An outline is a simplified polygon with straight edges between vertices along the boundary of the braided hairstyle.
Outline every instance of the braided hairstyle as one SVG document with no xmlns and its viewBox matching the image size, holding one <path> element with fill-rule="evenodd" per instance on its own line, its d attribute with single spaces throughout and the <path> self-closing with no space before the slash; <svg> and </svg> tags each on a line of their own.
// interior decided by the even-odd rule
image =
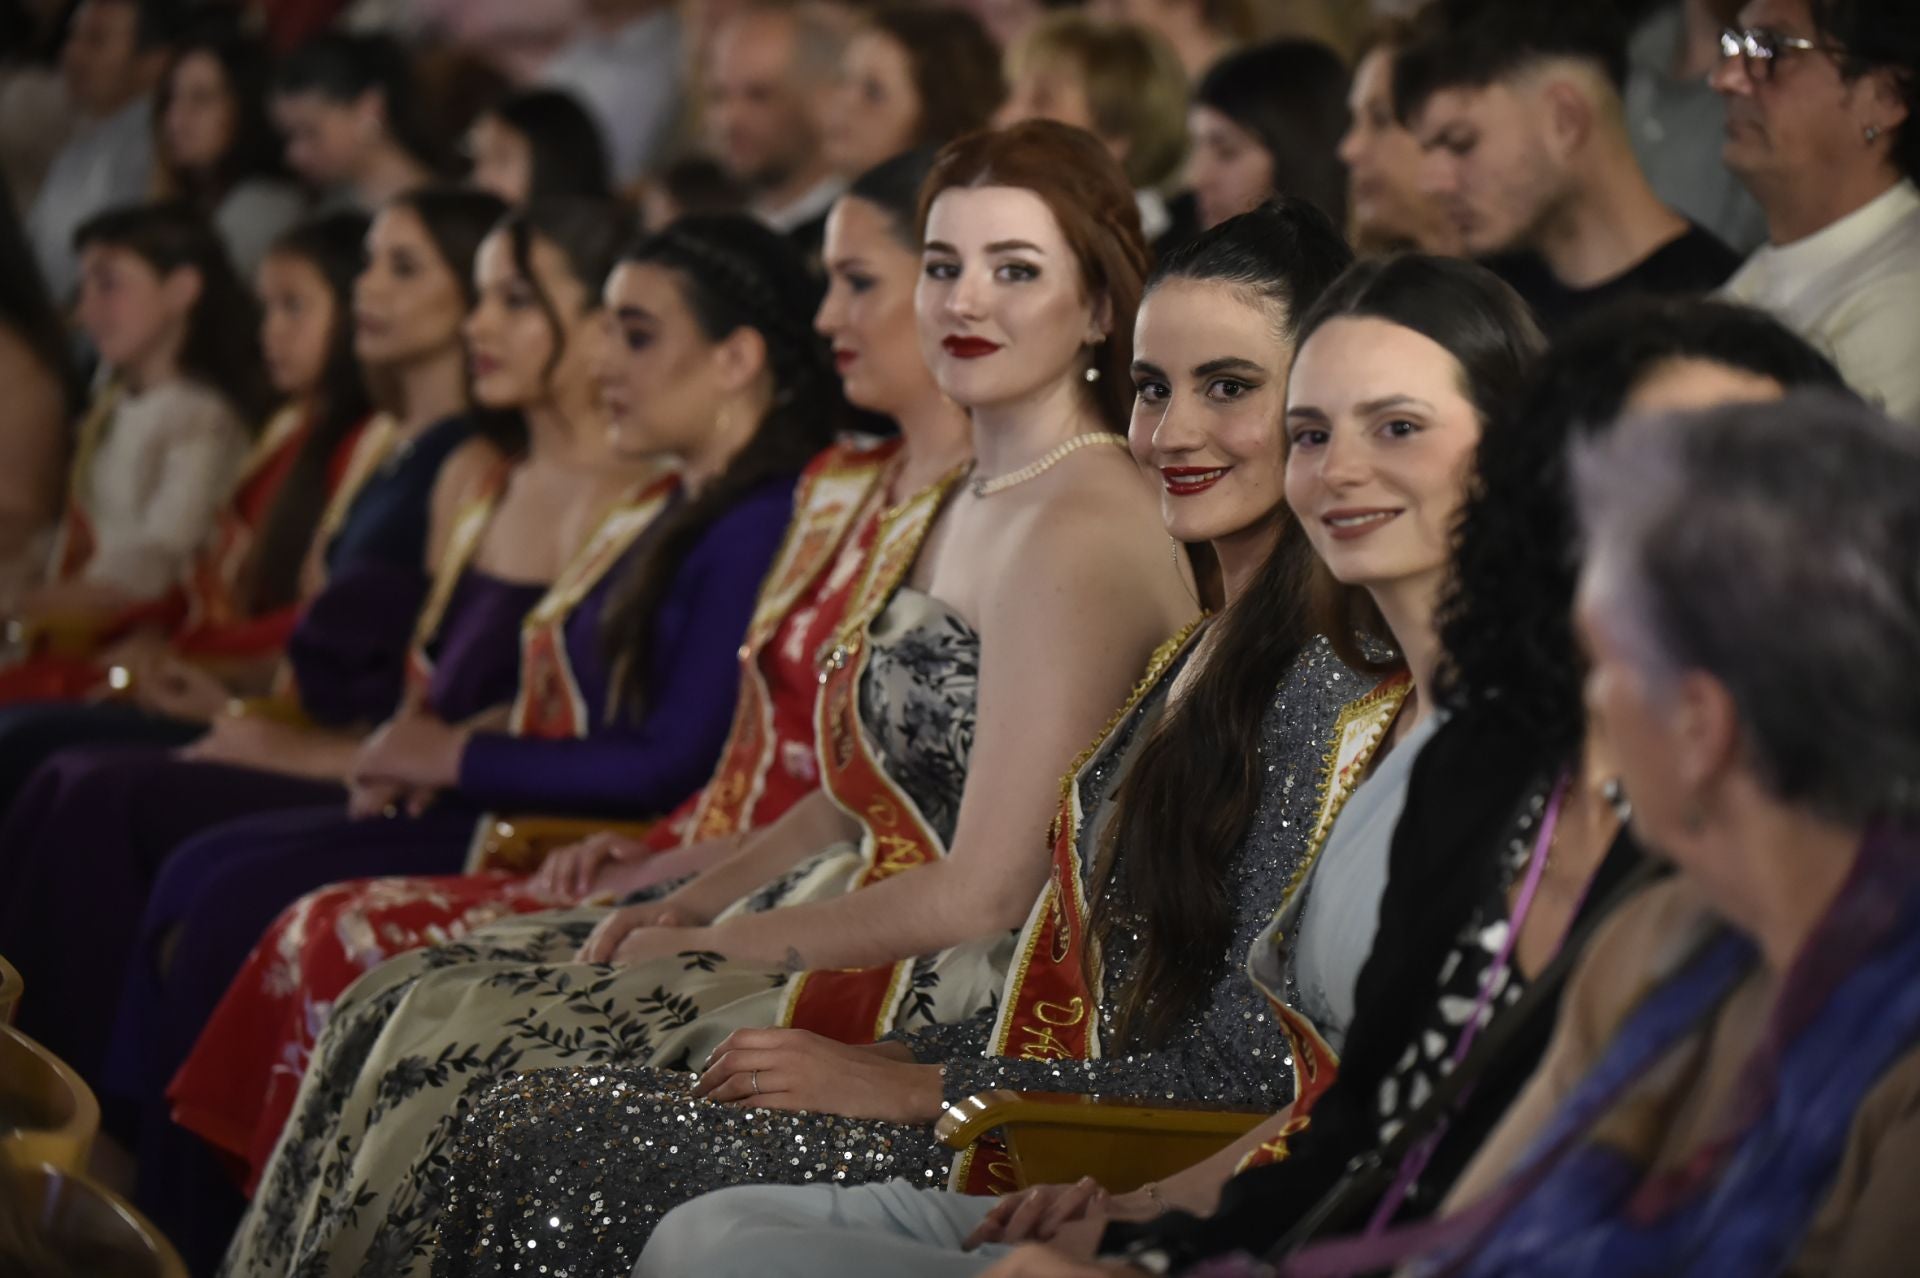
<svg viewBox="0 0 1920 1278">
<path fill-rule="evenodd" d="M 649 701 L 654 617 L 690 553 L 708 529 L 748 494 L 776 478 L 794 476 L 833 439 L 845 419 L 846 407 L 826 346 L 811 326 L 819 292 L 798 251 L 785 237 L 743 214 L 686 216 L 638 243 L 622 260 L 656 265 L 672 272 L 688 310 L 707 339 L 717 342 L 746 327 L 762 337 L 774 390 L 772 402 L 751 438 L 698 495 L 664 518 L 653 538 L 653 548 L 615 588 L 604 617 L 602 638 L 611 657 L 616 694 L 636 715 Z"/>
</svg>

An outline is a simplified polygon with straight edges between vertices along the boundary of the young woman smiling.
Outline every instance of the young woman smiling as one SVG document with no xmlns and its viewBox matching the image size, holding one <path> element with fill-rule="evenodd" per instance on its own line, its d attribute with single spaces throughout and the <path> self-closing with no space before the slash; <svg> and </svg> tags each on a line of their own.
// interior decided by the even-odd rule
<svg viewBox="0 0 1920 1278">
<path fill-rule="evenodd" d="M 1479 267 L 1427 259 L 1354 266 L 1301 319 L 1285 399 L 1284 484 L 1288 502 L 1325 569 L 1314 576 L 1317 621 L 1352 665 L 1389 666 L 1382 643 L 1398 643 L 1414 668 L 1340 710 L 1318 799 L 1295 823 L 1299 844 L 1280 896 L 1290 938 L 1302 903 L 1324 897 L 1314 869 L 1364 857 L 1372 830 L 1350 828 L 1360 797 L 1347 800 L 1397 718 L 1415 719 L 1408 687 L 1431 679 L 1433 605 L 1484 417 L 1507 409 L 1538 339 L 1524 308 L 1506 287 Z M 667 1223 L 637 1272 L 790 1275 L 879 1272 L 978 1273 L 992 1266 L 1006 1242 L 1053 1233 L 1067 1255 L 1089 1255 L 1108 1222 L 1157 1216 L 1171 1206 L 1207 1206 L 1238 1162 L 1281 1138 L 1284 1115 L 1194 1169 L 1130 1195 L 1109 1199 L 1093 1184 L 1043 1186 L 1003 1199 L 922 1193 L 904 1182 L 846 1190 L 825 1187 L 737 1191 L 695 1204 Z M 1251 969 L 1273 1008 L 1261 1011 L 1266 1040 L 1229 1067 L 1277 1081 L 1276 1063 L 1292 1051 L 1295 1096 L 1325 1089 L 1334 1065 L 1321 1038 L 1342 1026 L 1306 1023 L 1281 997 L 1293 978 L 1264 911 L 1253 925 Z M 1184 943 L 1145 964 L 1120 1020 L 1122 1036 L 1161 1023 L 1163 991 L 1183 987 L 1176 968 L 1226 929 L 1174 932 Z M 1102 938 L 1183 913 L 1171 904 L 1193 889 L 1168 864 L 1167 877 L 1140 876 L 1131 898 L 1094 907 L 1094 928 Z M 1262 474 L 1279 484 L 1280 456 L 1264 467 L 1232 464 L 1224 431 L 1179 478 L 1218 476 L 1197 496 L 1169 496 L 1169 502 L 1205 502 Z M 1407 520 L 1360 558 L 1344 553 L 1358 537 L 1332 538 L 1329 527 L 1351 528 L 1347 513 L 1362 501 L 1392 516 L 1373 520 L 1374 533 Z M 1208 359 L 1239 345 L 1222 340 L 1233 303 L 1215 295 L 1206 317 L 1186 315 L 1188 332 L 1209 334 Z M 1210 808 L 1196 779 L 1155 806 L 1203 823 Z M 1014 1086 L 1047 1087 L 1070 1067 L 1051 1060 L 1008 1080 Z M 1383 763 L 1409 758 L 1419 744 L 1415 723 Z M 1267 766 L 1273 754 L 1224 743 L 1214 748 Z M 1120 862 L 1122 884 L 1160 858 L 1129 856 Z M 1020 1045 L 1017 990 L 1001 1019 Z M 1238 986 L 1237 1014 L 1253 1018 L 1259 1002 Z M 1150 744 L 1122 792 L 1149 777 Z M 1230 608 L 1219 629 L 1225 646 L 1242 608 Z M 1359 793 L 1398 783 L 1384 768 Z M 1221 567 L 1231 582 L 1237 556 L 1230 539 Z M 1357 913 L 1339 920 L 1348 930 L 1367 931 Z M 1167 1085 L 1148 1075 L 1145 1091 L 1159 1095 Z M 1206 663 L 1198 690 L 1220 657 L 1202 653 Z M 992 1071 L 961 1080 L 994 1086 Z M 1374 635 L 1373 645 L 1356 647 L 1356 632 Z M 1165 940 L 1149 928 L 1148 954 Z M 1207 378 L 1233 381 L 1222 369 Z"/>
<path fill-rule="evenodd" d="M 241 1241 L 242 1273 L 300 1263 L 348 1270 L 367 1255 L 419 1256 L 437 1223 L 446 1183 L 414 1160 L 422 1148 L 443 1152 L 460 1124 L 471 1076 L 453 1088 L 426 1079 L 395 1102 L 391 1073 L 450 1040 L 501 1042 L 484 1072 L 580 1059 L 539 1024 L 612 1064 L 674 1064 L 703 1057 L 735 1028 L 784 1023 L 860 1042 L 909 1024 L 962 1019 L 990 1000 L 1003 975 L 1011 938 L 1048 871 L 1036 845 L 1053 803 L 1052 781 L 1123 696 L 1154 647 L 1193 612 L 1193 599 L 1153 515 L 1154 496 L 1114 433 L 1132 399 L 1123 376 L 1145 259 L 1124 177 L 1094 138 L 1057 125 L 1036 124 L 967 140 L 946 150 L 927 185 L 924 266 L 916 304 L 921 345 L 941 390 L 968 410 L 978 482 L 919 493 L 889 517 L 822 672 L 818 761 L 835 803 L 811 803 L 787 836 L 758 839 L 657 904 L 496 923 L 453 949 L 401 957 L 370 974 L 336 1007 L 294 1110 L 299 1140 L 282 1141 Z M 377 1205 L 344 1220 L 311 1170 L 321 1146 L 348 1160 L 337 1172 Z M 536 966 L 567 974 L 529 1020 L 525 998 L 507 993 L 536 954 Z M 976 337 L 995 349 L 971 360 L 947 353 L 946 337 Z"/>
<path fill-rule="evenodd" d="M 518 1077 L 485 1099 L 454 1155 L 455 1185 L 442 1232 L 441 1269 L 461 1274 L 535 1251 L 539 1234 L 491 1225 L 501 1201 L 539 1201 L 541 1217 L 582 1215 L 592 1193 L 628 1223 L 581 1239 L 580 1261 L 594 1271 L 628 1269 L 659 1211 L 707 1189 L 817 1177 L 813 1162 L 792 1163 L 794 1147 L 819 1148 L 855 1181 L 906 1175 L 916 1185 L 945 1178 L 953 1159 L 930 1132 L 946 1103 L 993 1085 L 1141 1089 L 1183 1097 L 1223 1094 L 1256 1103 L 1286 1081 L 1265 1070 L 1227 1071 L 1228 1061 L 1251 1061 L 1270 1026 L 1252 1024 L 1232 960 L 1272 914 L 1297 863 L 1313 802 L 1310 783 L 1337 706 L 1357 684 L 1306 631 L 1297 586 L 1307 548 L 1281 505 L 1281 413 L 1293 322 L 1350 259 L 1332 224 L 1304 205 L 1252 216 L 1162 268 L 1143 303 L 1136 326 L 1131 442 L 1138 461 L 1159 471 L 1205 462 L 1218 479 L 1204 494 L 1162 495 L 1163 526 L 1221 560 L 1228 620 L 1163 647 L 1129 701 L 1071 779 L 1079 807 L 1063 812 L 1048 899 L 1098 900 L 1099 943 L 1057 956 L 1046 904 L 1030 912 L 1013 996 L 959 1023 L 910 1030 L 877 1048 L 848 1047 L 795 1028 L 740 1030 L 723 1043 L 692 1094 L 647 1103 L 651 1120 L 673 1134 L 677 1152 L 643 1160 L 620 1156 L 621 1110 L 672 1079 L 662 1071 L 620 1070 L 608 1077 L 565 1069 Z M 1095 1037 L 1117 1045 L 1049 1062 L 1018 1061 L 1035 998 L 1059 998 L 1063 979 L 1088 1003 L 1093 989 L 1105 998 Z M 1198 806 L 1219 815 L 1169 831 L 1169 816 Z M 1273 770 L 1217 767 L 1221 757 L 1263 759 Z M 594 1167 L 592 1176 L 549 1178 L 552 1167 Z M 848 1137 L 846 1118 L 866 1119 L 863 1136 Z M 1060 1036 L 1088 1042 L 1086 1025 Z"/>
</svg>

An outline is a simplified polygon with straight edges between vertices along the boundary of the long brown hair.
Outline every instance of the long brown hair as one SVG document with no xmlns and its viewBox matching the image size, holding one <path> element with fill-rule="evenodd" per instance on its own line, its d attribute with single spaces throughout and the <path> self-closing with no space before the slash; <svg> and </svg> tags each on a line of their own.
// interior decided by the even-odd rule
<svg viewBox="0 0 1920 1278">
<path fill-rule="evenodd" d="M 930 208 L 938 194 L 953 188 L 1004 186 L 1030 190 L 1048 206 L 1079 263 L 1086 296 L 1097 306 L 1104 299 L 1110 310 L 1110 327 L 1093 360 L 1100 376 L 1089 392 L 1108 429 L 1125 434 L 1134 398 L 1131 377 L 1133 327 L 1150 261 L 1133 192 L 1118 164 L 1100 142 L 1086 131 L 1047 120 L 1030 120 L 1001 130 L 973 134 L 943 147 L 922 190 L 916 231 L 923 242 Z"/>
<path fill-rule="evenodd" d="M 1234 884 L 1228 881 L 1227 863 L 1246 837 L 1259 806 L 1266 780 L 1258 742 L 1276 688 L 1318 630 L 1310 583 L 1320 564 L 1298 521 L 1282 506 L 1278 507 L 1279 541 L 1244 592 L 1217 618 L 1203 664 L 1182 699 L 1137 749 L 1132 767 L 1116 796 L 1116 811 L 1102 855 L 1113 867 L 1093 912 L 1091 932 L 1099 950 L 1123 927 L 1139 932 L 1139 955 L 1121 998 L 1116 1040 L 1141 1047 L 1163 1043 L 1193 1008 L 1203 1005 L 1220 972 L 1225 938 L 1232 930 Z M 1286 199 L 1224 222 L 1173 253 L 1156 271 L 1149 289 L 1170 278 L 1217 285 L 1224 306 L 1256 298 L 1291 342 L 1301 316 L 1341 274 L 1353 256 L 1330 218 L 1306 200 Z"/>
</svg>

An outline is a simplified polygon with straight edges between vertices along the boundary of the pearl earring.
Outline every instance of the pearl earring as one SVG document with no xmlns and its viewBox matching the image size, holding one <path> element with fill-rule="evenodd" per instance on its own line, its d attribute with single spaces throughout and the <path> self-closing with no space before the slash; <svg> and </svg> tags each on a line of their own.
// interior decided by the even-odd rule
<svg viewBox="0 0 1920 1278">
<path fill-rule="evenodd" d="M 1084 374 L 1085 381 L 1091 384 L 1097 382 L 1101 375 L 1097 367 L 1089 367 Z"/>
</svg>

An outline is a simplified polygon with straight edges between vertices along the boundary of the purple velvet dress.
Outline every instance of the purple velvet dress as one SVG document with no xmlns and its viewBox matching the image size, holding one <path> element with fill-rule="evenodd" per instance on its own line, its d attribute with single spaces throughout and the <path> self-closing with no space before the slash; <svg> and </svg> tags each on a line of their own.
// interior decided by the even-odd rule
<svg viewBox="0 0 1920 1278">
<path fill-rule="evenodd" d="M 791 515 L 792 475 L 752 491 L 708 529 L 683 563 L 653 619 L 649 700 L 637 716 L 615 695 L 601 640 L 601 613 L 626 564 L 650 548 L 644 536 L 575 608 L 563 626 L 570 664 L 594 723 L 585 738 L 551 741 L 481 733 L 464 753 L 459 786 L 420 817 L 352 822 L 338 803 L 234 819 L 185 842 L 165 862 L 139 927 L 103 1082 L 105 1095 L 138 1108 L 139 1203 L 189 1256 L 216 1260 L 238 1215 L 238 1197 L 225 1188 L 232 1211 L 221 1210 L 221 1179 L 192 1171 L 210 1165 L 211 1153 L 169 1121 L 163 1091 L 256 942 L 282 910 L 306 893 L 342 880 L 385 875 L 434 875 L 460 872 L 480 813 L 487 809 L 642 817 L 671 810 L 709 777 L 730 728 L 737 688 L 737 652 L 760 588 Z"/>
</svg>

